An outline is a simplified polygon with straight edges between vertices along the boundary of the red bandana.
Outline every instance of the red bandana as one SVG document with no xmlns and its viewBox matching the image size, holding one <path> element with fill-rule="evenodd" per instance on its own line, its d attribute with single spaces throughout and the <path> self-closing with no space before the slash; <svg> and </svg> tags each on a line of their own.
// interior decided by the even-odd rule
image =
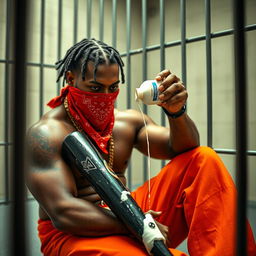
<svg viewBox="0 0 256 256">
<path fill-rule="evenodd" d="M 77 123 L 81 126 L 88 136 L 92 138 L 103 152 L 107 154 L 107 145 L 111 135 L 114 124 L 114 103 L 117 97 L 119 90 L 113 93 L 96 93 L 86 92 L 71 86 L 67 86 L 63 88 L 62 87 L 60 95 L 56 97 L 49 101 L 47 105 L 54 108 L 62 104 L 66 96 L 68 101 L 69 111 L 71 115 Z"/>
</svg>

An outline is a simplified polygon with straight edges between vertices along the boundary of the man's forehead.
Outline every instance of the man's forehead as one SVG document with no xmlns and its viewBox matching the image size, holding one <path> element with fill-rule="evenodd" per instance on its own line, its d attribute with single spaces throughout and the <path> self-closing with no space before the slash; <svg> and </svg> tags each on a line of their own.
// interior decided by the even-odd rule
<svg viewBox="0 0 256 256">
<path fill-rule="evenodd" d="M 99 69 L 103 69 L 108 68 L 106 69 L 113 68 L 119 69 L 119 65 L 116 63 L 101 63 L 97 64 L 97 70 Z M 94 70 L 94 69 L 96 65 L 96 63 L 91 61 L 90 60 L 87 64 L 87 69 Z"/>
<path fill-rule="evenodd" d="M 87 68 L 85 74 L 85 79 L 88 80 L 96 80 L 96 81 L 103 78 L 108 79 L 114 79 L 118 80 L 119 78 L 119 66 L 117 63 L 105 64 L 99 64 L 97 65 L 97 69 L 94 77 L 94 74 L 95 66 L 93 62 L 89 62 L 91 63 L 88 63 Z M 83 75 L 81 73 L 81 71 L 79 75 Z"/>
<path fill-rule="evenodd" d="M 119 65 L 117 63 L 107 64 L 103 63 L 105 64 L 98 64 L 97 66 L 93 63 L 88 63 L 87 70 L 88 71 L 92 73 L 94 73 L 95 67 L 96 69 L 97 67 L 96 73 L 96 74 L 101 73 L 109 72 L 114 73 L 119 73 Z"/>
</svg>

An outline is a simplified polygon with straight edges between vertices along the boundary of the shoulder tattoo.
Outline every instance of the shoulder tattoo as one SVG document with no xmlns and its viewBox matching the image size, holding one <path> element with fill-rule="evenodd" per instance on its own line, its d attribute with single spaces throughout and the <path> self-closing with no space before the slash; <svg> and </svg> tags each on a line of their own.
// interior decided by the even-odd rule
<svg viewBox="0 0 256 256">
<path fill-rule="evenodd" d="M 49 140 L 49 136 L 47 132 L 39 131 L 31 131 L 29 135 L 27 144 L 28 144 L 29 157 L 30 161 L 35 164 L 40 166 L 41 167 L 47 167 L 52 166 L 52 165 L 56 160 L 56 155 L 58 152 L 58 148 L 54 143 Z"/>
</svg>

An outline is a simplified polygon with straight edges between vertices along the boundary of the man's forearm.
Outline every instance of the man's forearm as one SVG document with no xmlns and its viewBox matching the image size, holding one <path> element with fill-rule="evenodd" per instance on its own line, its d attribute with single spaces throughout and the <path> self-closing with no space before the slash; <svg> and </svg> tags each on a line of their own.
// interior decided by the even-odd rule
<svg viewBox="0 0 256 256">
<path fill-rule="evenodd" d="M 104 209 L 83 200 L 78 199 L 74 197 L 73 203 L 68 205 L 68 206 L 58 210 L 59 214 L 55 214 L 56 218 L 53 218 L 53 223 L 56 228 L 62 231 L 70 233 L 75 235 L 86 236 L 91 236 L 95 237 L 100 236 L 118 234 L 125 234 L 129 233 L 125 226 L 121 222 L 110 210 Z"/>
<path fill-rule="evenodd" d="M 177 153 L 181 153 L 197 146 L 199 146 L 200 142 L 199 135 L 198 131 L 194 123 L 186 113 L 183 114 L 183 115 L 175 119 L 169 117 L 170 129 L 170 138 L 172 149 L 173 151 Z"/>
</svg>

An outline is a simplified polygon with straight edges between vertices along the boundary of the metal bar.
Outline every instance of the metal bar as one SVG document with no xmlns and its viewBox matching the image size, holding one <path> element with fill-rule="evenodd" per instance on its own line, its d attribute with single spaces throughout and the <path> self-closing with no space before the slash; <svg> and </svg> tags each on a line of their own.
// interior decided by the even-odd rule
<svg viewBox="0 0 256 256">
<path fill-rule="evenodd" d="M 51 64 L 40 63 L 28 62 L 25 64 L 28 66 L 42 67 L 45 68 L 55 68 L 55 65 Z"/>
<path fill-rule="evenodd" d="M 160 68 L 161 70 L 165 69 L 165 0 L 160 0 Z"/>
<path fill-rule="evenodd" d="M 143 77 L 143 81 L 147 79 L 147 50 L 146 52 L 147 44 L 147 0 L 142 0 L 142 63 Z M 147 105 L 144 104 L 143 107 L 144 107 L 144 111 L 147 111 Z"/>
<path fill-rule="evenodd" d="M 6 202 L 5 198 L 4 200 L 2 199 L 0 199 L 0 205 L 6 205 L 10 202 Z"/>
<path fill-rule="evenodd" d="M 14 143 L 13 154 L 13 168 L 12 187 L 14 199 L 12 211 L 12 244 L 13 242 L 12 251 L 12 255 L 26 255 L 26 240 L 25 196 L 25 153 L 24 147 L 25 143 L 26 111 L 26 83 L 25 79 L 26 73 L 25 61 L 26 55 L 26 21 L 28 8 L 26 0 L 15 0 L 14 9 L 15 28 L 14 45 L 15 45 L 14 52 L 14 59 L 15 61 L 14 72 L 13 96 L 12 100 L 13 106 L 13 139 Z"/>
<path fill-rule="evenodd" d="M 210 0 L 205 0 L 205 20 L 206 40 L 206 66 L 207 86 L 207 145 L 212 148 L 212 139 L 213 133 L 212 126 L 213 122 L 212 107 L 212 59 L 211 38 L 211 5 Z"/>
<path fill-rule="evenodd" d="M 214 150 L 218 153 L 226 154 L 231 155 L 235 155 L 237 154 L 237 150 L 233 149 L 222 149 L 214 148 Z M 252 150 L 247 150 L 246 153 L 248 156 L 256 156 L 256 151 Z"/>
<path fill-rule="evenodd" d="M 32 196 L 27 196 L 27 199 L 26 197 L 25 202 L 31 201 L 35 201 L 34 197 Z M 0 200 L 0 205 L 8 205 L 4 200 Z M 11 202 L 12 202 L 12 201 L 11 200 Z"/>
<path fill-rule="evenodd" d="M 250 208 L 256 209 L 256 201 L 254 200 L 248 200 L 247 203 L 247 207 Z"/>
<path fill-rule="evenodd" d="M 211 33 L 211 38 L 216 38 L 229 35 L 233 35 L 234 30 L 230 29 L 231 30 L 226 30 L 213 33 Z M 190 43 L 207 40 L 205 35 L 201 35 L 195 37 L 187 38 L 186 41 L 187 44 Z M 164 44 L 165 48 L 182 45 L 181 44 L 181 40 L 179 40 L 175 41 L 167 42 Z M 160 44 L 156 45 L 148 46 L 146 49 L 147 52 L 160 49 Z M 128 53 L 131 55 L 139 54 L 142 53 L 143 49 L 141 48 L 136 49 L 132 50 Z M 251 31 L 256 30 L 256 24 L 255 24 L 245 27 L 244 31 Z M 126 51 L 125 53 L 121 53 L 122 58 L 123 57 L 127 55 Z"/>
<path fill-rule="evenodd" d="M 232 35 L 234 34 L 234 30 L 232 29 L 228 29 L 230 30 L 225 30 L 211 33 L 211 38 L 216 38 L 224 36 Z M 187 44 L 190 43 L 207 40 L 205 35 L 201 35 L 195 37 L 187 38 L 186 41 Z M 181 44 L 181 40 L 174 40 L 176 41 L 167 42 L 164 44 L 165 48 L 182 45 Z M 256 24 L 252 24 L 245 27 L 244 30 L 246 32 L 256 30 Z M 157 45 L 148 46 L 146 49 L 147 52 L 160 49 L 160 45 L 161 44 Z M 139 54 L 142 53 L 143 49 L 141 48 L 136 49 L 132 50 L 128 53 L 131 55 Z M 0 63 L 13 63 L 13 61 L 11 60 L 0 59 Z M 27 65 L 40 66 L 40 64 L 31 62 L 27 62 Z M 55 67 L 54 65 L 48 64 L 43 64 L 47 66 L 44 67 Z M 128 54 L 125 52 L 123 53 L 121 53 L 121 57 L 124 57 Z"/>
<path fill-rule="evenodd" d="M 9 77 L 10 71 L 8 62 L 6 62 L 5 65 L 5 100 L 4 98 L 5 106 L 5 112 L 4 137 L 5 143 L 9 142 L 9 112 Z M 6 40 L 5 45 L 6 51 L 5 56 L 6 60 L 9 60 L 10 56 L 10 36 L 11 18 L 12 2 L 7 0 L 6 5 Z M 4 200 L 6 203 L 9 202 L 10 198 L 9 179 L 9 145 L 7 144 L 3 144 L 5 145 L 4 151 L 4 155 L 5 181 L 5 193 Z"/>
<path fill-rule="evenodd" d="M 160 0 L 160 36 L 160 69 L 161 71 L 165 69 L 165 0 Z M 164 127 L 165 125 L 165 116 L 164 112 L 162 112 L 161 117 L 161 123 Z"/>
<path fill-rule="evenodd" d="M 41 25 L 40 44 L 40 76 L 39 81 L 40 87 L 39 94 L 40 92 L 39 108 L 39 112 L 40 118 L 43 114 L 44 98 L 44 69 L 42 64 L 44 63 L 44 42 L 45 18 L 45 0 L 41 0 Z"/>
<path fill-rule="evenodd" d="M 180 14 L 181 32 L 181 50 L 182 68 L 181 66 L 182 72 L 182 80 L 185 86 L 187 86 L 187 82 L 186 59 L 186 0 L 180 0 Z"/>
<path fill-rule="evenodd" d="M 126 49 L 127 53 L 126 60 L 126 74 L 127 94 L 127 107 L 128 109 L 131 108 L 131 64 L 131 57 L 129 53 L 131 48 L 131 0 L 126 0 Z M 132 177 L 131 162 L 128 167 L 128 186 L 131 190 L 132 184 Z"/>
<path fill-rule="evenodd" d="M 211 39 L 220 37 L 225 36 L 231 35 L 235 34 L 233 29 L 228 29 L 230 30 L 225 30 L 211 33 Z M 186 41 L 187 44 L 195 42 L 207 40 L 205 35 L 201 35 L 195 37 L 187 38 Z M 181 44 L 181 40 L 174 40 L 176 41 L 167 42 L 164 44 L 165 48 L 182 45 Z M 160 48 L 160 44 L 157 45 L 147 46 L 146 51 L 148 52 L 161 49 Z M 134 55 L 142 53 L 143 49 L 144 48 L 137 48 L 139 49 L 130 50 L 129 53 L 130 55 Z M 245 27 L 244 30 L 246 32 L 256 30 L 256 24 L 252 24 Z M 13 63 L 13 61 L 11 60 L 0 59 L 0 63 Z M 40 66 L 40 64 L 39 63 L 27 62 L 27 65 L 36 66 Z M 56 66 L 49 64 L 44 64 L 43 63 L 44 67 L 54 68 Z M 124 53 L 120 53 L 121 57 L 125 57 L 127 54 L 125 51 Z"/>
<path fill-rule="evenodd" d="M 99 15 L 99 40 L 103 41 L 104 33 L 104 0 L 100 0 Z"/>
<path fill-rule="evenodd" d="M 10 63 L 10 61 L 8 61 L 4 59 L 0 59 L 0 63 Z M 12 64 L 14 62 L 12 61 L 11 61 Z"/>
<path fill-rule="evenodd" d="M 61 53 L 62 41 L 62 37 L 61 39 L 62 35 L 62 0 L 59 0 L 58 5 L 58 32 L 57 49 L 57 59 L 60 60 L 61 58 Z M 61 86 L 61 81 L 59 81 L 57 85 L 57 88 L 56 95 L 59 95 L 60 90 Z"/>
<path fill-rule="evenodd" d="M 142 55 L 142 63 L 143 77 L 143 81 L 147 80 L 147 54 L 146 50 L 147 44 L 147 0 L 142 0 L 142 50 L 143 48 Z M 144 182 L 149 179 L 147 169 L 148 171 L 148 164 L 147 157 L 145 156 L 143 156 L 143 178 Z M 147 105 L 145 104 L 143 104 L 143 111 L 146 115 L 148 111 Z"/>
<path fill-rule="evenodd" d="M 0 146 L 6 146 L 13 145 L 13 143 L 9 142 L 0 142 Z"/>
<path fill-rule="evenodd" d="M 117 36 L 117 0 L 112 0 L 112 47 L 116 48 Z M 115 102 L 115 108 L 117 108 L 117 102 Z"/>
<path fill-rule="evenodd" d="M 116 48 L 117 34 L 117 0 L 112 0 L 112 45 L 115 49 Z"/>
<path fill-rule="evenodd" d="M 91 21 L 92 5 L 92 0 L 87 0 L 87 37 L 88 39 L 91 38 Z"/>
<path fill-rule="evenodd" d="M 127 99 L 127 108 L 131 108 L 131 97 L 130 93 L 131 87 L 131 58 L 129 53 L 131 49 L 131 0 L 126 0 L 126 42 L 127 60 Z"/>
<path fill-rule="evenodd" d="M 165 31 L 165 0 L 160 0 L 159 14 L 160 16 L 160 69 L 161 71 L 165 69 Z M 166 125 L 166 118 L 164 113 L 162 110 L 161 115 L 161 125 L 164 126 Z M 161 162 L 162 168 L 165 164 L 165 160 L 162 160 Z"/>
<path fill-rule="evenodd" d="M 77 36 L 78 32 L 77 34 L 78 24 L 78 0 L 74 0 L 74 28 L 73 26 L 74 34 L 73 43 L 75 44 L 77 41 Z"/>
<path fill-rule="evenodd" d="M 245 43 L 244 24 L 245 16 L 244 18 L 245 7 L 244 1 L 240 0 L 234 0 L 234 43 L 235 65 L 235 73 L 236 111 L 236 146 L 237 150 L 236 165 L 236 180 L 238 193 L 237 206 L 237 233 L 236 240 L 237 249 L 236 251 L 238 256 L 247 256 L 246 244 L 247 240 L 246 224 L 247 194 L 247 157 L 246 153 L 247 147 L 247 122 L 246 99 L 247 88 L 246 77 Z"/>
</svg>

